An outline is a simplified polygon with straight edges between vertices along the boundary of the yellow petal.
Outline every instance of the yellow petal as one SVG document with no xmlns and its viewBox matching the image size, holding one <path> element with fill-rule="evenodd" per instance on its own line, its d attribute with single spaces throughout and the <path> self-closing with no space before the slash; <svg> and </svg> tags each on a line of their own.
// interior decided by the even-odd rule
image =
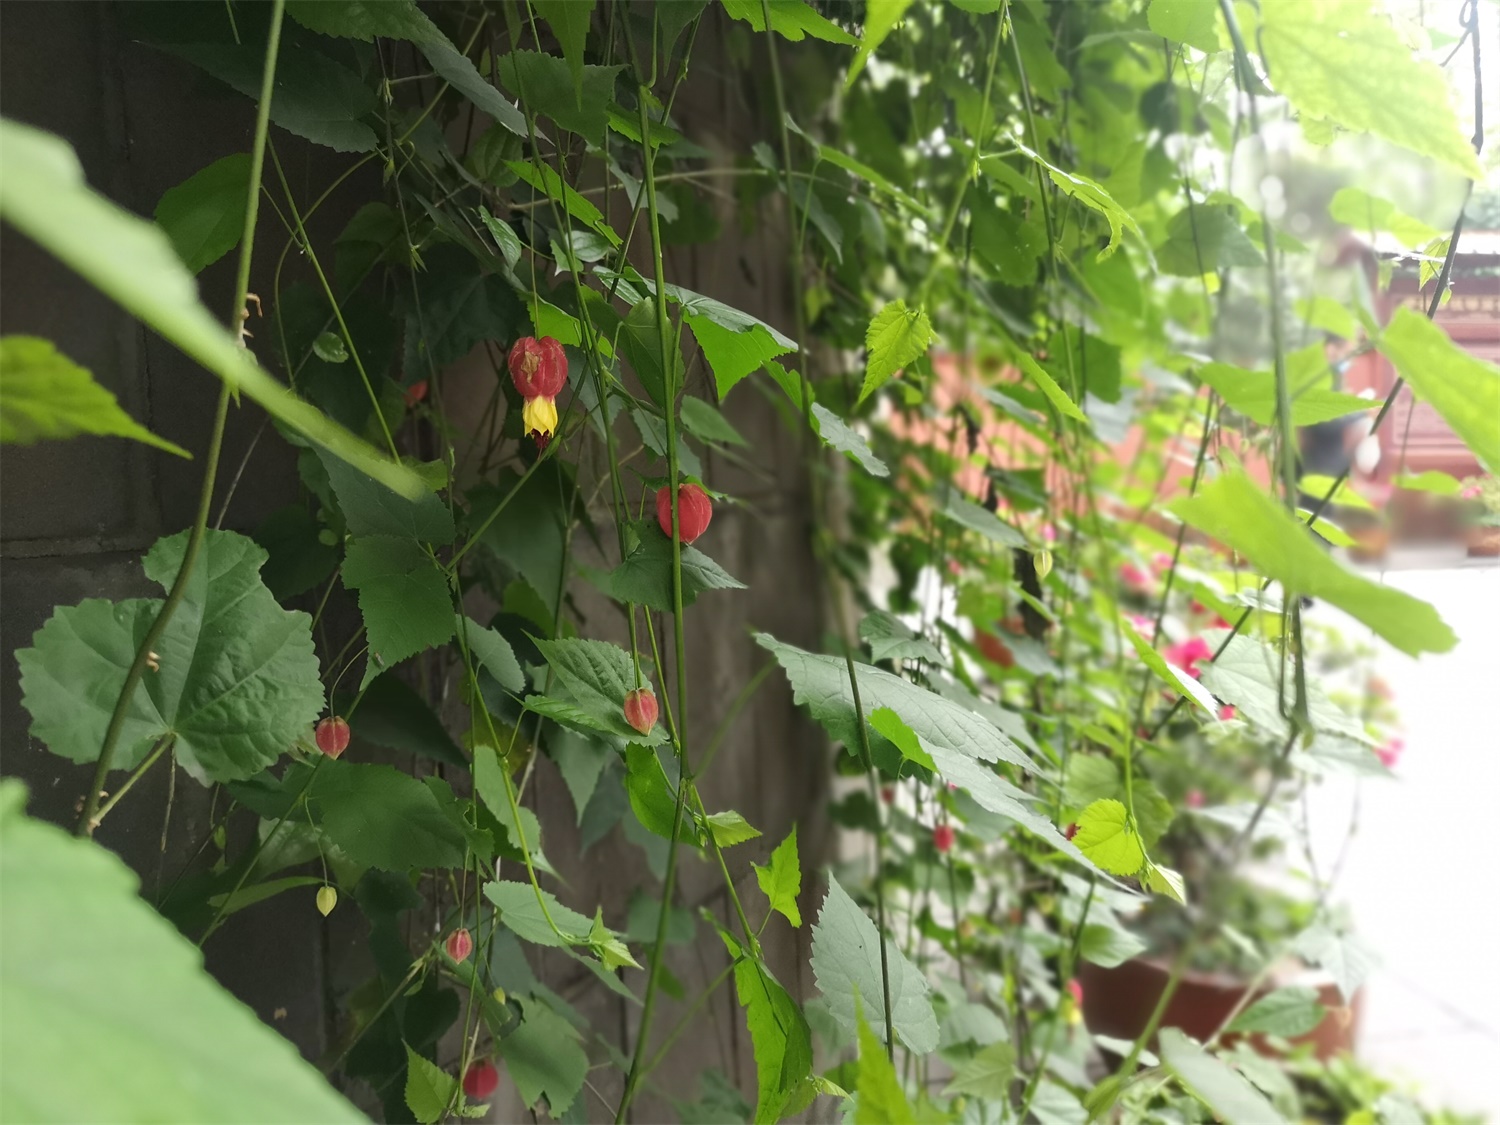
<svg viewBox="0 0 1500 1125">
<path fill-rule="evenodd" d="M 538 434 L 549 437 L 556 429 L 558 418 L 554 400 L 546 397 L 536 397 L 526 400 L 523 409 L 523 431 L 528 434 Z"/>
</svg>

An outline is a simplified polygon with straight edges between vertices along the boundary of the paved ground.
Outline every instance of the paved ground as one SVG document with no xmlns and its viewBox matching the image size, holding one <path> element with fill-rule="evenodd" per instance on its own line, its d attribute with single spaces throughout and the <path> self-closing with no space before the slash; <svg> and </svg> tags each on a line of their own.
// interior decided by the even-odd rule
<svg viewBox="0 0 1500 1125">
<path fill-rule="evenodd" d="M 1414 660 L 1389 651 L 1381 658 L 1382 675 L 1394 689 L 1405 727 L 1406 750 L 1397 768 L 1398 781 L 1366 783 L 1357 788 L 1358 828 L 1336 894 L 1354 910 L 1361 933 L 1378 948 L 1384 961 L 1367 986 L 1359 1053 L 1383 1072 L 1413 1078 L 1424 1101 L 1500 1120 L 1500 567 L 1471 565 L 1454 569 L 1393 569 L 1385 574 L 1387 583 L 1431 602 L 1461 638 L 1451 653 Z M 1323 870 L 1337 851 L 1356 800 L 1355 784 L 1325 784 L 1310 802 L 1310 819 Z"/>
</svg>

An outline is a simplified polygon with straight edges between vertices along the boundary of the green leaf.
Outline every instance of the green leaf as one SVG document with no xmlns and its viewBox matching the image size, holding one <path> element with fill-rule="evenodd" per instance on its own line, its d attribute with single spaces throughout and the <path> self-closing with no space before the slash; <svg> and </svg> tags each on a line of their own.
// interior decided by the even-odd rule
<svg viewBox="0 0 1500 1125">
<path fill-rule="evenodd" d="M 1341 304 L 1326 297 L 1316 296 L 1299 299 L 1294 303 L 1298 315 L 1311 327 L 1330 332 L 1343 339 L 1356 339 L 1359 330 L 1356 318 Z"/>
<path fill-rule="evenodd" d="M 1385 331 L 1375 340 L 1379 350 L 1391 360 L 1418 398 L 1430 404 L 1491 472 L 1500 473 L 1500 381 L 1500 367 L 1456 346 L 1443 330 L 1412 309 L 1398 307 Z"/>
<path fill-rule="evenodd" d="M 607 575 L 604 587 L 617 601 L 637 604 L 668 613 L 673 611 L 671 541 L 661 534 L 653 519 L 650 524 L 639 524 L 639 543 L 623 562 Z M 746 588 L 743 584 L 723 570 L 713 559 L 691 546 L 681 546 L 680 553 L 683 607 L 693 604 L 700 593 L 712 590 Z"/>
<path fill-rule="evenodd" d="M 1245 557 L 1265 577 L 1281 583 L 1289 593 L 1321 598 L 1366 624 L 1395 647 L 1414 656 L 1424 651 L 1441 652 L 1451 649 L 1458 639 L 1430 605 L 1393 588 L 1385 587 L 1343 568 L 1316 545 L 1309 532 L 1256 486 L 1244 473 L 1236 470 L 1202 487 L 1196 497 L 1177 500 L 1168 506 L 1179 518 Z"/>
<path fill-rule="evenodd" d="M 1218 8 L 1214 0 L 1151 0 L 1147 12 L 1147 22 L 1151 30 L 1164 38 L 1189 45 L 1207 53 L 1214 53 L 1221 49 L 1218 28 Z"/>
<path fill-rule="evenodd" d="M 862 1002 L 883 1037 L 885 1013 L 881 968 L 880 936 L 874 925 L 830 873 L 828 892 L 812 931 L 811 966 L 819 988 L 832 1014 L 848 1031 L 855 1031 L 857 1005 Z M 939 1036 L 927 980 L 894 943 L 886 939 L 892 1018 L 896 1034 L 911 1051 L 924 1055 L 936 1049 Z"/>
<path fill-rule="evenodd" d="M 332 332 L 323 332 L 313 341 L 313 351 L 318 358 L 329 363 L 339 364 L 349 361 L 349 353 L 342 337 Z"/>
<path fill-rule="evenodd" d="M 1046 397 L 1061 414 L 1087 424 L 1089 420 L 1087 416 L 1043 367 L 1039 364 L 1024 350 L 1016 349 L 1013 353 L 1013 357 L 1025 375 L 1033 381 Z"/>
<path fill-rule="evenodd" d="M 538 890 L 528 883 L 508 881 L 486 883 L 484 890 L 486 897 L 499 909 L 501 922 L 524 941 L 551 947 L 561 948 L 571 945 L 587 945 L 592 927 L 591 920 L 559 903 L 550 893 Z M 559 935 L 547 921 L 548 916 L 564 936 Z"/>
<path fill-rule="evenodd" d="M 1185 1088 L 1208 1107 L 1224 1125 L 1276 1125 L 1285 1121 L 1262 1094 L 1243 1077 L 1226 1064 L 1207 1052 L 1178 1029 L 1169 1027 L 1161 1030 L 1159 1037 L 1159 1053 L 1164 1067 L 1181 1081 Z"/>
<path fill-rule="evenodd" d="M 0 1084 L 0 1119 L 19 1122 L 144 1121 L 175 1123 L 274 1121 L 358 1122 L 366 1120 L 299 1056 L 296 1048 L 221 987 L 202 968 L 202 954 L 165 919 L 141 901 L 137 877 L 111 852 L 24 814 L 25 788 L 7 779 L 0 786 L 0 991 L 6 997 L 0 1021 L 0 1053 L 5 1060 L 5 1081 Z M 66 1083 L 57 1078 L 71 1067 L 74 1072 Z"/>
<path fill-rule="evenodd" d="M 526 679 L 509 642 L 495 630 L 480 625 L 471 618 L 461 617 L 457 624 L 458 631 L 479 665 L 486 671 L 506 690 L 517 693 L 523 692 L 526 687 Z"/>
<path fill-rule="evenodd" d="M 1328 211 L 1330 218 L 1363 233 L 1390 232 L 1408 247 L 1419 247 L 1443 236 L 1438 230 L 1404 213 L 1389 201 L 1372 195 L 1351 185 L 1339 189 L 1330 201 Z"/>
<path fill-rule="evenodd" d="M 353 735 L 365 741 L 405 753 L 414 753 L 451 766 L 468 769 L 468 761 L 424 698 L 413 688 L 394 674 L 387 673 L 378 676 L 370 682 L 349 719 Z M 340 711 L 348 711 L 353 698 L 342 693 L 335 704 Z"/>
<path fill-rule="evenodd" d="M 155 210 L 155 219 L 171 240 L 174 248 L 190 272 L 198 273 L 236 247 L 242 237 L 250 185 L 251 159 L 249 154 L 239 153 L 221 158 L 164 193 Z"/>
<path fill-rule="evenodd" d="M 685 315 L 686 323 L 703 351 L 704 357 L 714 374 L 718 396 L 722 401 L 734 385 L 775 357 L 795 350 L 796 344 L 759 321 L 736 327 L 724 324 L 724 316 L 715 316 L 702 312 L 690 312 Z"/>
<path fill-rule="evenodd" d="M 603 237 L 614 247 L 618 247 L 622 241 L 617 233 L 605 222 L 602 214 L 595 205 L 562 180 L 554 168 L 546 164 L 542 165 L 540 172 L 531 162 L 520 160 L 507 161 L 506 167 L 520 179 L 538 191 L 562 204 L 568 215 L 577 219 Z"/>
<path fill-rule="evenodd" d="M 1198 370 L 1200 379 L 1219 393 L 1231 408 L 1262 425 L 1271 425 L 1275 422 L 1277 394 L 1274 373 L 1266 371 L 1250 371 L 1225 363 L 1208 363 Z M 1378 406 L 1377 402 L 1315 385 L 1294 392 L 1291 404 L 1291 419 L 1294 426 L 1311 425 Z"/>
<path fill-rule="evenodd" d="M 975 192 L 970 196 L 972 238 L 974 251 L 990 263 L 997 278 L 1006 285 L 1022 287 L 1034 284 L 1038 273 L 1038 263 L 1047 250 L 1046 234 L 1038 222 L 1028 221 L 996 207 L 986 193 Z"/>
<path fill-rule="evenodd" d="M 1379 962 L 1378 954 L 1364 941 L 1352 933 L 1339 933 L 1321 926 L 1316 926 L 1299 935 L 1295 944 L 1296 952 L 1307 961 L 1324 969 L 1333 976 L 1346 1003 L 1352 1003 L 1358 989 Z"/>
<path fill-rule="evenodd" d="M 576 1100 L 589 1069 L 588 1056 L 578 1042 L 578 1033 L 566 1020 L 541 1001 L 522 998 L 523 1017 L 521 1024 L 496 1044 L 523 1101 L 530 1109 L 545 1097 L 549 1114 L 559 1119 Z"/>
<path fill-rule="evenodd" d="M 1124 800 L 1125 792 L 1119 769 L 1112 760 L 1083 753 L 1075 753 L 1069 757 L 1065 779 L 1064 799 L 1067 810 L 1081 811 L 1097 800 L 1106 799 Z M 1132 788 L 1137 827 L 1144 846 L 1150 848 L 1163 835 L 1173 820 L 1174 812 L 1170 803 L 1148 779 L 1136 775 Z"/>
<path fill-rule="evenodd" d="M 252 355 L 199 303 L 196 285 L 160 228 L 127 212 L 88 189 L 73 149 L 56 136 L 0 119 L 0 165 L 7 169 L 0 181 L 0 216 L 210 371 L 248 395 L 278 419 L 317 444 L 324 446 L 404 495 L 419 496 L 423 488 L 415 474 L 385 458 L 288 391 L 254 362 Z"/>
<path fill-rule="evenodd" d="M 769 0 L 772 30 L 790 41 L 799 42 L 807 35 L 832 43 L 854 46 L 859 42 L 855 37 L 842 30 L 801 0 Z M 723 0 L 723 7 L 731 18 L 748 22 L 755 31 L 766 32 L 766 27 L 762 0 Z"/>
<path fill-rule="evenodd" d="M 989 1045 L 959 1065 L 944 1092 L 944 1096 L 967 1095 L 988 1101 L 1005 1102 L 1009 1099 L 1010 1086 L 1015 1074 L 1015 1049 L 1007 1042 L 996 1042 Z"/>
<path fill-rule="evenodd" d="M 447 578 L 430 555 L 414 541 L 385 535 L 353 540 L 348 547 L 341 575 L 345 586 L 356 591 L 368 638 L 370 655 L 365 683 L 385 669 L 430 647 L 443 644 L 454 635 L 455 619 Z"/>
<path fill-rule="evenodd" d="M 1121 629 L 1147 667 L 1160 679 L 1173 689 L 1185 695 L 1210 715 L 1216 715 L 1218 708 L 1217 701 L 1195 678 L 1186 671 L 1170 663 L 1141 635 L 1129 620 L 1121 620 Z"/>
<path fill-rule="evenodd" d="M 845 81 L 846 90 L 852 86 L 868 60 L 902 19 L 913 0 L 867 0 L 865 14 L 863 35 Z"/>
<path fill-rule="evenodd" d="M 930 746 L 951 752 L 955 756 L 989 762 L 1004 760 L 1035 772 L 1036 766 L 1019 747 L 988 720 L 965 707 L 892 674 L 856 662 L 855 669 L 863 701 L 881 701 Z M 808 706 L 813 717 L 837 740 L 852 748 L 861 744 L 846 665 L 840 658 L 811 654 L 761 632 L 755 640 L 774 655 L 788 675 L 797 704 Z"/>
<path fill-rule="evenodd" d="M 1462 488 L 1462 483 L 1447 473 L 1436 470 L 1428 470 L 1418 474 L 1399 473 L 1394 476 L 1393 483 L 1397 488 L 1431 493 L 1442 496 L 1457 496 Z"/>
<path fill-rule="evenodd" d="M 900 370 L 926 353 L 934 337 L 933 329 L 925 311 L 921 309 L 908 310 L 904 300 L 898 299 L 885 305 L 870 322 L 866 334 L 867 359 L 865 380 L 860 395 L 861 402 Z"/>
<path fill-rule="evenodd" d="M 287 11 L 295 20 L 311 30 L 324 34 L 370 42 L 377 36 L 412 41 L 427 59 L 439 76 L 505 128 L 521 137 L 528 135 L 525 118 L 484 79 L 470 60 L 463 56 L 412 0 L 290 0 Z"/>
<path fill-rule="evenodd" d="M 404 1043 L 407 1059 L 407 1074 L 404 1092 L 406 1106 L 421 1125 L 433 1125 L 442 1119 L 449 1104 L 454 1101 L 459 1081 Z"/>
<path fill-rule="evenodd" d="M 625 695 L 636 687 L 634 666 L 629 653 L 617 645 L 602 641 L 582 638 L 549 640 L 533 638 L 536 645 L 578 707 L 605 730 L 638 744 L 653 745 L 667 738 L 660 723 L 648 735 L 642 735 L 626 722 L 624 716 Z"/>
<path fill-rule="evenodd" d="M 583 97 L 584 52 L 590 24 L 596 0 L 533 0 L 534 9 L 550 26 L 567 62 L 572 77 L 576 99 L 581 102 Z"/>
<path fill-rule="evenodd" d="M 860 622 L 859 635 L 870 647 L 872 659 L 876 662 L 907 659 L 924 660 L 937 666 L 943 662 L 942 654 L 931 642 L 919 637 L 901 621 L 885 611 L 873 610 Z"/>
<path fill-rule="evenodd" d="M 964 527 L 977 532 L 1006 547 L 1025 547 L 1027 541 L 1023 535 L 984 508 L 970 500 L 957 489 L 950 486 L 940 513 Z"/>
<path fill-rule="evenodd" d="M 1098 866 L 1109 873 L 1122 876 L 1135 876 L 1146 862 L 1140 837 L 1130 824 L 1125 806 L 1118 799 L 1097 800 L 1083 810 L 1078 819 L 1078 830 L 1073 841 L 1082 853 Z"/>
<path fill-rule="evenodd" d="M 677 789 L 668 779 L 655 750 L 648 746 L 633 743 L 627 747 L 627 793 L 632 810 L 640 824 L 650 832 L 664 839 L 671 839 L 676 818 Z M 678 835 L 679 841 L 699 847 L 699 840 L 688 817 L 684 815 Z"/>
<path fill-rule="evenodd" d="M 794 927 L 800 927 L 802 920 L 798 901 L 801 891 L 802 880 L 797 849 L 797 830 L 795 824 L 790 833 L 772 852 L 769 867 L 753 864 L 758 884 L 768 900 L 770 910 L 781 913 Z"/>
<path fill-rule="evenodd" d="M 318 455 L 327 473 L 350 534 L 357 536 L 393 536 L 441 545 L 451 543 L 456 535 L 454 521 L 448 506 L 433 492 L 424 488 L 420 494 L 410 498 L 400 495 L 334 454 L 319 450 Z"/>
<path fill-rule="evenodd" d="M 225 917 L 289 890 L 307 886 L 325 886 L 322 876 L 292 876 L 259 883 L 248 884 L 235 892 L 211 896 L 208 904 L 220 910 Z"/>
<path fill-rule="evenodd" d="M 278 55 L 274 94 L 269 112 L 271 121 L 298 136 L 341 153 L 368 152 L 376 147 L 377 135 L 362 119 L 377 109 L 376 95 L 358 75 L 312 47 L 283 44 Z M 221 83 L 252 99 L 260 98 L 265 54 L 261 45 L 204 42 L 196 43 L 159 43 L 160 48 L 193 64 Z"/>
<path fill-rule="evenodd" d="M 597 147 L 603 147 L 609 122 L 608 111 L 620 66 L 582 66 L 581 71 L 581 98 L 576 86 L 570 64 L 561 58 L 531 50 L 515 50 L 496 59 L 496 75 L 502 83 L 529 111 L 549 117 L 562 129 L 579 135 Z"/>
<path fill-rule="evenodd" d="M 514 270 L 522 255 L 523 248 L 518 237 L 510 224 L 494 217 L 485 207 L 480 206 L 479 213 L 481 220 L 491 235 L 508 266 Z"/>
<path fill-rule="evenodd" d="M 682 423 L 689 433 L 703 441 L 742 446 L 748 445 L 745 439 L 728 421 L 720 410 L 702 399 L 690 395 L 684 397 L 680 404 L 680 414 Z"/>
<path fill-rule="evenodd" d="M 753 1122 L 771 1124 L 797 1109 L 789 1106 L 797 1090 L 812 1073 L 813 1057 L 810 1030 L 801 1010 L 764 965 L 746 954 L 736 939 L 721 929 L 720 934 L 735 964 L 734 971 L 737 998 L 744 1009 L 752 1043 L 757 1074 L 758 1096 Z"/>
<path fill-rule="evenodd" d="M 17 335 L 0 338 L 0 443 L 30 445 L 42 440 L 63 439 L 83 434 L 126 437 L 190 459 L 192 455 L 180 447 L 155 435 L 135 421 L 119 405 L 115 396 L 93 380 L 92 374 L 58 351 L 49 340 Z"/>
<path fill-rule="evenodd" d="M 886 707 L 879 707 L 870 713 L 868 721 L 871 728 L 894 744 L 904 758 L 930 771 L 936 771 L 937 767 L 931 755 L 922 748 L 919 738 L 900 718 L 894 711 Z"/>
<path fill-rule="evenodd" d="M 1257 1032 L 1288 1038 L 1294 1038 L 1309 1033 L 1322 1022 L 1326 1014 L 1316 989 L 1303 986 L 1280 988 L 1257 1000 L 1230 1024 L 1228 1031 L 1248 1034 Z"/>
<path fill-rule="evenodd" d="M 1246 234 L 1232 206 L 1227 204 L 1200 205 L 1180 210 L 1168 223 L 1166 241 L 1156 249 L 1157 264 L 1164 273 L 1186 277 L 1194 277 L 1232 267 L 1258 268 L 1264 266 L 1264 256 Z"/>
<path fill-rule="evenodd" d="M 1110 228 L 1110 238 L 1105 248 L 1096 256 L 1096 260 L 1105 260 L 1117 249 L 1123 229 L 1128 229 L 1140 235 L 1139 227 L 1133 217 L 1098 183 L 1080 174 L 1066 172 L 1056 167 L 1022 144 L 1017 143 L 1019 151 L 1042 167 L 1048 174 L 1057 188 L 1103 216 Z"/>
<path fill-rule="evenodd" d="M 326 837 L 357 864 L 395 872 L 431 867 L 461 867 L 465 860 L 465 839 L 459 826 L 445 814 L 436 796 L 424 783 L 390 766 L 329 759 L 320 761 L 308 791 L 308 801 Z"/>
<path fill-rule="evenodd" d="M 883 478 L 889 476 L 890 471 L 887 465 L 873 454 L 865 438 L 827 408 L 815 403 L 811 409 L 816 428 L 822 441 L 832 448 L 843 453 L 873 476 Z"/>
<path fill-rule="evenodd" d="M 1253 637 L 1237 636 L 1229 638 L 1228 630 L 1216 629 L 1204 632 L 1204 638 L 1215 651 L 1227 640 L 1229 645 L 1213 664 L 1205 666 L 1202 673 L 1203 683 L 1222 700 L 1235 706 L 1243 718 L 1270 731 L 1280 740 L 1289 733 L 1280 705 L 1282 678 L 1280 655 L 1276 649 Z M 1310 680 L 1307 685 L 1307 701 L 1310 720 L 1315 731 L 1363 742 L 1369 741 L 1359 720 L 1345 712 L 1330 700 L 1319 684 Z M 1287 683 L 1291 682 L 1292 670 L 1288 668 Z"/>
<path fill-rule="evenodd" d="M 1475 180 L 1483 180 L 1483 171 L 1452 106 L 1448 80 L 1436 63 L 1417 58 L 1384 14 L 1362 0 L 1265 0 L 1260 7 L 1259 45 L 1275 88 L 1303 115 L 1327 119 L 1353 132 L 1371 132 Z"/>
<path fill-rule="evenodd" d="M 283 611 L 258 577 L 266 553 L 244 535 L 208 530 L 182 601 L 157 646 L 159 670 L 147 670 L 128 709 L 112 766 L 124 770 L 139 764 L 158 738 L 172 733 L 179 762 L 197 776 L 225 782 L 259 773 L 306 733 L 323 708 L 323 696 L 307 613 Z M 59 755 L 80 763 L 97 760 L 112 710 L 138 646 L 158 613 L 160 600 L 135 599 L 116 605 L 92 598 L 75 607 L 58 608 L 34 638 L 34 647 L 17 651 L 24 704 L 34 719 L 30 733 Z M 167 590 L 176 579 L 188 536 L 186 531 L 158 542 L 145 559 L 145 574 Z"/>
<path fill-rule="evenodd" d="M 1340 481 L 1336 478 L 1320 474 L 1305 474 L 1298 479 L 1299 491 L 1318 497 L 1331 497 L 1331 505 L 1355 508 L 1373 513 L 1376 509 L 1366 498 L 1354 490 L 1347 480 Z"/>
<path fill-rule="evenodd" d="M 759 837 L 762 833 L 747 822 L 741 814 L 731 809 L 707 815 L 707 823 L 716 843 L 721 847 L 729 847 Z"/>
<path fill-rule="evenodd" d="M 853 1109 L 854 1125 L 914 1125 L 915 1117 L 883 1044 L 864 1017 L 862 1006 L 856 997 L 855 1006 L 856 1030 L 859 1052 L 856 1080 L 857 1099 Z"/>
<path fill-rule="evenodd" d="M 1113 968 L 1139 955 L 1147 949 L 1147 944 L 1134 934 L 1115 925 L 1091 923 L 1084 926 L 1079 949 L 1079 957 L 1105 968 Z"/>
<path fill-rule="evenodd" d="M 657 320 L 654 298 L 643 298 L 632 306 L 622 323 L 618 339 L 619 347 L 650 397 L 656 404 L 664 409 L 668 406 L 668 382 L 662 356 L 660 329 Z M 673 374 L 671 385 L 680 387 L 681 363 L 675 352 L 672 356 Z"/>
<path fill-rule="evenodd" d="M 1183 876 L 1175 870 L 1149 863 L 1145 882 L 1148 890 L 1154 893 L 1166 895 L 1180 904 L 1186 905 L 1185 881 Z"/>
</svg>

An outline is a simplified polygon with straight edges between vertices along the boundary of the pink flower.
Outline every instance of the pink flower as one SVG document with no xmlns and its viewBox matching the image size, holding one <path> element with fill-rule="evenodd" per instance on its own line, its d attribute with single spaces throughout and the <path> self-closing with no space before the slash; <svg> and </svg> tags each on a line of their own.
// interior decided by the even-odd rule
<svg viewBox="0 0 1500 1125">
<path fill-rule="evenodd" d="M 1163 552 L 1158 552 L 1153 557 L 1151 563 L 1151 568 L 1154 574 L 1159 577 L 1167 571 L 1171 569 L 1173 560 L 1170 554 Z"/>
<path fill-rule="evenodd" d="M 1184 798 L 1185 803 L 1187 807 L 1195 809 L 1203 807 L 1205 803 L 1205 796 L 1201 790 L 1195 788 L 1187 791 Z"/>
<path fill-rule="evenodd" d="M 1143 635 L 1148 635 L 1154 631 L 1154 622 L 1149 618 L 1142 615 L 1134 614 L 1130 614 L 1127 618 L 1137 632 Z"/>
<path fill-rule="evenodd" d="M 1145 593 L 1150 591 L 1153 585 L 1153 580 L 1147 573 L 1134 563 L 1127 562 L 1121 564 L 1118 570 L 1118 576 L 1129 592 L 1140 593 Z"/>
<path fill-rule="evenodd" d="M 1475 483 L 1464 486 L 1459 493 L 1460 497 L 1464 499 L 1477 499 L 1481 494 L 1481 489 L 1479 483 Z"/>
<path fill-rule="evenodd" d="M 1225 704 L 1218 710 L 1218 718 L 1222 721 L 1227 721 L 1235 718 L 1237 712 L 1235 706 L 1231 704 Z"/>
<path fill-rule="evenodd" d="M 1202 637 L 1193 637 L 1188 640 L 1169 645 L 1162 652 L 1163 657 L 1170 663 L 1182 669 L 1197 679 L 1199 674 L 1198 662 L 1211 660 L 1212 650 Z"/>
<path fill-rule="evenodd" d="M 1070 979 L 1067 983 L 1067 990 L 1072 1000 L 1075 1007 L 1081 1007 L 1083 1003 L 1083 989 L 1081 983 L 1075 979 Z"/>
<path fill-rule="evenodd" d="M 1057 535 L 1054 525 L 1049 523 L 1042 526 L 1041 532 L 1043 539 L 1048 542 L 1056 541 Z"/>
<path fill-rule="evenodd" d="M 1404 750 L 1404 740 L 1400 738 L 1389 738 L 1387 742 L 1376 750 L 1377 755 L 1383 764 L 1389 769 L 1394 768 L 1398 762 Z"/>
</svg>

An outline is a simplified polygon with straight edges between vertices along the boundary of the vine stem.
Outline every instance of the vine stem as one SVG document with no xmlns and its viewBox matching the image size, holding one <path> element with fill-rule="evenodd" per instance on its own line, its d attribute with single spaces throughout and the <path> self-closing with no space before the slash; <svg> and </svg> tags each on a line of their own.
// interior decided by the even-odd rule
<svg viewBox="0 0 1500 1125">
<path fill-rule="evenodd" d="M 75 832 L 78 836 L 92 836 L 99 811 L 101 796 L 126 719 L 152 653 L 184 597 L 202 545 L 211 508 L 231 393 L 230 383 L 222 382 L 216 405 L 196 517 L 189 534 L 180 568 L 161 609 L 138 647 L 115 704 Z M 234 299 L 229 318 L 229 330 L 237 334 L 243 347 L 242 331 L 249 281 L 272 94 L 286 0 L 274 0 L 264 62 L 253 145 L 245 218 L 242 233 Z"/>
<path fill-rule="evenodd" d="M 676 417 L 678 358 L 668 315 L 665 272 L 654 169 L 655 155 L 650 144 L 651 126 L 648 110 L 648 88 L 642 83 L 637 90 L 638 113 L 643 142 L 643 168 L 655 278 L 655 303 L 666 400 L 664 411 L 671 510 L 671 541 L 674 641 L 676 673 L 676 729 L 675 748 L 680 771 L 660 909 L 634 1054 L 615 1120 L 623 1123 L 641 1079 L 668 930 L 678 856 L 678 840 L 692 777 L 685 743 L 687 726 L 687 691 L 683 601 Z M 634 57 L 634 41 L 629 40 Z M 639 61 L 634 67 L 639 77 Z"/>
</svg>

